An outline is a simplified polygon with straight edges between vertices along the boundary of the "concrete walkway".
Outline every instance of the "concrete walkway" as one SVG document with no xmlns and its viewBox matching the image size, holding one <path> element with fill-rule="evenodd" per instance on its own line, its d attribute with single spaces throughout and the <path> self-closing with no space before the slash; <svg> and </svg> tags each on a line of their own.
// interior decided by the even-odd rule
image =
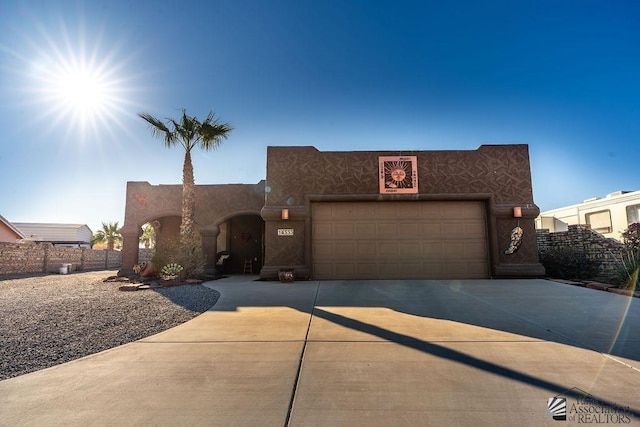
<svg viewBox="0 0 640 427">
<path fill-rule="evenodd" d="M 640 425 L 640 300 L 614 294 L 541 280 L 395 281 L 258 282 L 242 276 L 206 283 L 222 295 L 213 309 L 182 325 L 148 338 L 62 365 L 0 382 L 0 426 L 88 425 L 343 426 L 459 425 L 488 426 L 552 426 L 597 423 L 601 425 Z M 554 396 L 567 398 L 567 421 L 556 421 L 548 414 L 547 401 Z"/>
</svg>

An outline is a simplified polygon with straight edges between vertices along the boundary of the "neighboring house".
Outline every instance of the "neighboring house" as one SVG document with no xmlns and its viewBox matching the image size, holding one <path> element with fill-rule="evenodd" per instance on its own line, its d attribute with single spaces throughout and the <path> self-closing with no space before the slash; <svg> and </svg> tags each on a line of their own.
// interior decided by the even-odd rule
<svg viewBox="0 0 640 427">
<path fill-rule="evenodd" d="M 195 221 L 210 268 L 214 267 L 220 253 L 230 253 L 228 273 L 253 273 L 267 279 L 277 278 L 280 270 L 293 269 L 296 277 L 320 279 L 449 279 L 507 277 L 532 277 L 545 275 L 538 257 L 535 224 L 539 211 L 533 200 L 528 145 L 482 145 L 477 150 L 321 152 L 314 147 L 267 147 L 266 180 L 253 184 L 196 185 Z M 138 261 L 139 237 L 144 223 L 153 222 L 159 246 L 179 233 L 182 185 L 152 185 L 146 182 L 128 182 L 123 237 L 121 274 L 128 274 Z"/>
<path fill-rule="evenodd" d="M 93 234 L 91 230 L 87 225 L 81 224 L 36 223 L 22 223 L 14 222 L 13 224 L 24 236 L 25 240 L 37 242 L 46 242 L 51 243 L 56 246 L 67 247 L 83 247 L 90 248 Z"/>
<path fill-rule="evenodd" d="M 591 229 L 609 238 L 621 240 L 621 234 L 630 224 L 640 222 L 640 191 L 618 191 L 609 194 L 604 198 L 595 197 L 578 204 L 542 212 L 536 220 L 536 229 L 547 229 L 551 232 L 568 231 L 568 225 L 589 225 Z"/>
<path fill-rule="evenodd" d="M 11 223 L 0 215 L 0 242 L 8 242 L 12 243 L 20 240 L 25 238 L 24 234 Z"/>
</svg>

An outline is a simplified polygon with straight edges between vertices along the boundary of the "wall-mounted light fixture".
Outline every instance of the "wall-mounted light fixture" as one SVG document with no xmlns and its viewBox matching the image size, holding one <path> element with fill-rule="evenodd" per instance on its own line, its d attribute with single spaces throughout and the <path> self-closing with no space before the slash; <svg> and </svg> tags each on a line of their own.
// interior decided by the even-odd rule
<svg viewBox="0 0 640 427">
<path fill-rule="evenodd" d="M 514 206 L 513 209 L 513 216 L 516 218 L 521 218 L 522 216 L 522 208 L 519 206 Z"/>
<path fill-rule="evenodd" d="M 287 209 L 282 209 L 281 212 L 281 219 L 284 220 L 288 220 L 289 218 L 289 210 Z"/>
</svg>

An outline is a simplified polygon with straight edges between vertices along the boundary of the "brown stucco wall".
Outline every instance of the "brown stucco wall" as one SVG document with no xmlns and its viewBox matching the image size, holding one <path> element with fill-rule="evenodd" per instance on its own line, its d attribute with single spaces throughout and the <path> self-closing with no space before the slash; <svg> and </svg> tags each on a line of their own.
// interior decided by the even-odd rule
<svg viewBox="0 0 640 427">
<path fill-rule="evenodd" d="M 238 215 L 249 214 L 259 215 L 264 203 L 264 181 L 254 184 L 196 185 L 196 196 L 195 221 L 203 241 L 203 247 L 208 256 L 209 263 L 214 262 L 217 248 L 216 238 L 219 233 L 218 225 L 230 218 Z M 133 270 L 133 265 L 138 262 L 138 238 L 141 233 L 141 226 L 148 222 L 161 218 L 181 217 L 181 203 L 182 185 L 152 185 L 147 182 L 127 182 L 125 217 L 122 233 L 124 238 L 122 252 L 123 256 L 121 274 L 130 274 Z"/>
<path fill-rule="evenodd" d="M 534 219 L 540 211 L 533 201 L 528 145 L 512 145 L 482 145 L 477 150 L 461 151 L 401 151 L 320 152 L 315 147 L 268 147 L 267 160 L 266 203 L 262 213 L 265 223 L 265 263 L 260 276 L 267 278 L 275 277 L 279 268 L 294 268 L 298 276 L 311 275 L 310 230 L 310 202 L 315 201 L 454 200 L 480 200 L 486 202 L 492 277 L 525 277 L 542 275 L 545 271 L 538 260 Z M 378 156 L 418 156 L 418 194 L 406 194 L 380 195 L 378 184 Z M 510 241 L 511 230 L 518 224 L 525 230 L 520 250 L 511 255 L 503 254 Z M 277 236 L 277 228 L 295 228 L 294 236 Z M 513 206 L 521 206 L 523 217 L 517 220 L 513 217 Z M 286 221 L 280 220 L 283 207 L 289 209 L 290 219 Z"/>
<path fill-rule="evenodd" d="M 235 212 L 252 211 L 260 211 L 264 203 L 264 180 L 257 184 L 196 185 L 196 200 L 195 221 L 201 228 L 219 223 L 221 217 L 232 216 Z M 139 227 L 147 222 L 163 216 L 181 216 L 181 203 L 182 185 L 152 185 L 147 182 L 127 182 L 126 206 L 124 226 L 128 227 L 132 225 Z"/>
</svg>

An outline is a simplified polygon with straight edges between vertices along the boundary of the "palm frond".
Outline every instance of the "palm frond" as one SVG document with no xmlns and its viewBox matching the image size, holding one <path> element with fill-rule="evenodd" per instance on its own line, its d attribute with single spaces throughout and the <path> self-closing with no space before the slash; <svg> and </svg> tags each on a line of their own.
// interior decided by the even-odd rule
<svg viewBox="0 0 640 427">
<path fill-rule="evenodd" d="M 162 121 L 151 115 L 147 113 L 138 113 L 138 116 L 147 122 L 153 136 L 162 139 L 165 143 L 167 147 L 170 147 L 176 143 L 175 131 L 173 131 Z M 174 129 L 176 129 L 175 122 L 174 124 Z"/>
<path fill-rule="evenodd" d="M 200 147 L 205 150 L 214 150 L 221 144 L 223 140 L 228 138 L 228 134 L 232 132 L 235 128 L 229 123 L 221 123 L 218 119 L 214 117 L 214 113 L 210 112 L 206 119 L 202 123 L 200 127 L 200 134 L 201 136 Z"/>
</svg>

